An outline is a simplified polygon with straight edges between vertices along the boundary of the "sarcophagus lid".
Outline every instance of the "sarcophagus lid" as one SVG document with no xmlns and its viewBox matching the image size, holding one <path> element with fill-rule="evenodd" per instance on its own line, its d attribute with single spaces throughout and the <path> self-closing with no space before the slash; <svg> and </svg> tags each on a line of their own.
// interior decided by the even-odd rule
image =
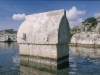
<svg viewBox="0 0 100 75">
<path fill-rule="evenodd" d="M 62 9 L 63 10 L 57 10 L 48 12 L 40 13 L 29 15 L 25 17 L 25 21 L 23 22 L 19 28 L 17 36 L 17 41 L 18 43 L 22 43 L 37 44 L 58 44 L 69 43 L 70 41 L 70 29 L 68 21 L 66 17 L 66 11 Z"/>
</svg>

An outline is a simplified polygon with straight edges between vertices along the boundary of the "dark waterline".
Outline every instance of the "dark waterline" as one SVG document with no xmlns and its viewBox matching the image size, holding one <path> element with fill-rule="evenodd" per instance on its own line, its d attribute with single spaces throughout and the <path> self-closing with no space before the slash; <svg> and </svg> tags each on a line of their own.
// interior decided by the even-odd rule
<svg viewBox="0 0 100 75">
<path fill-rule="evenodd" d="M 2 43 L 4 42 L 0 43 L 0 75 L 100 75 L 100 48 L 96 49 L 90 48 L 74 47 L 70 47 L 69 54 L 69 67 L 63 70 L 61 70 L 56 73 L 52 73 L 44 71 L 43 71 L 29 67 L 30 66 L 26 66 L 20 65 L 20 60 L 19 51 L 18 44 L 16 42 L 8 43 Z"/>
</svg>

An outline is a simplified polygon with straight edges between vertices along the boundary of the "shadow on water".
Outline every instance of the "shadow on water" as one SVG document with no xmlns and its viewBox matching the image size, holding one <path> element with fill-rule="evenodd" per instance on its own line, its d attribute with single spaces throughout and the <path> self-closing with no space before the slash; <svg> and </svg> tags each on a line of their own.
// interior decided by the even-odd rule
<svg viewBox="0 0 100 75">
<path fill-rule="evenodd" d="M 69 55 L 69 48 L 68 44 L 70 41 L 70 30 L 69 23 L 65 15 L 61 18 L 61 20 L 59 25 L 58 36 L 58 44 L 56 45 L 57 49 L 57 69 L 62 69 L 67 67 L 68 69 L 69 65 L 69 59 L 68 61 Z M 65 11 L 64 13 L 66 14 Z"/>
<path fill-rule="evenodd" d="M 58 63 L 57 68 L 58 70 L 63 69 L 69 67 L 69 59 L 68 61 L 69 55 L 69 46 L 66 44 L 61 44 L 59 45 L 58 43 L 57 48 L 57 65 Z"/>
</svg>

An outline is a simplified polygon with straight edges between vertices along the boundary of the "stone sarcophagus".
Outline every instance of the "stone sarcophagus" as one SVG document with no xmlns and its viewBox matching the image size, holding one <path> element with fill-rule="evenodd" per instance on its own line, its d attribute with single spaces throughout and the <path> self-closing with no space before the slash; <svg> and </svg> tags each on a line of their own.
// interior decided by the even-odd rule
<svg viewBox="0 0 100 75">
<path fill-rule="evenodd" d="M 24 61 L 25 60 L 31 61 L 37 64 L 43 64 L 51 66 L 52 65 L 56 66 L 61 65 L 62 67 L 62 63 L 64 66 L 64 62 L 66 65 L 68 61 L 69 51 L 68 43 L 70 42 L 70 29 L 68 21 L 66 17 L 66 11 L 62 9 L 63 10 L 58 10 L 47 12 L 35 14 L 26 16 L 25 20 L 21 25 L 19 28 L 17 36 L 17 41 L 19 44 L 19 46 L 20 52 L 19 52 L 22 58 L 20 59 Z"/>
</svg>

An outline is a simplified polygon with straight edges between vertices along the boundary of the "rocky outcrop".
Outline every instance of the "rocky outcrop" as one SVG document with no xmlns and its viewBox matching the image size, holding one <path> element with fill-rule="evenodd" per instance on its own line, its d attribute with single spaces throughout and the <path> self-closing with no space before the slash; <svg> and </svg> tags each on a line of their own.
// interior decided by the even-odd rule
<svg viewBox="0 0 100 75">
<path fill-rule="evenodd" d="M 0 31 L 0 42 L 10 42 L 17 41 L 17 32 L 12 29 L 10 29 L 6 30 Z"/>
<path fill-rule="evenodd" d="M 86 24 L 81 25 L 79 29 L 76 29 L 76 31 L 72 37 L 71 39 L 70 46 L 71 44 L 74 45 L 72 44 L 76 45 L 80 45 L 78 46 L 83 45 L 87 45 L 85 46 L 92 45 L 100 45 L 100 17 L 98 18 L 97 19 L 98 23 L 95 27 L 91 27 L 91 31 L 87 30 L 90 28 L 88 27 L 92 25 L 90 24 L 86 25 Z"/>
</svg>

